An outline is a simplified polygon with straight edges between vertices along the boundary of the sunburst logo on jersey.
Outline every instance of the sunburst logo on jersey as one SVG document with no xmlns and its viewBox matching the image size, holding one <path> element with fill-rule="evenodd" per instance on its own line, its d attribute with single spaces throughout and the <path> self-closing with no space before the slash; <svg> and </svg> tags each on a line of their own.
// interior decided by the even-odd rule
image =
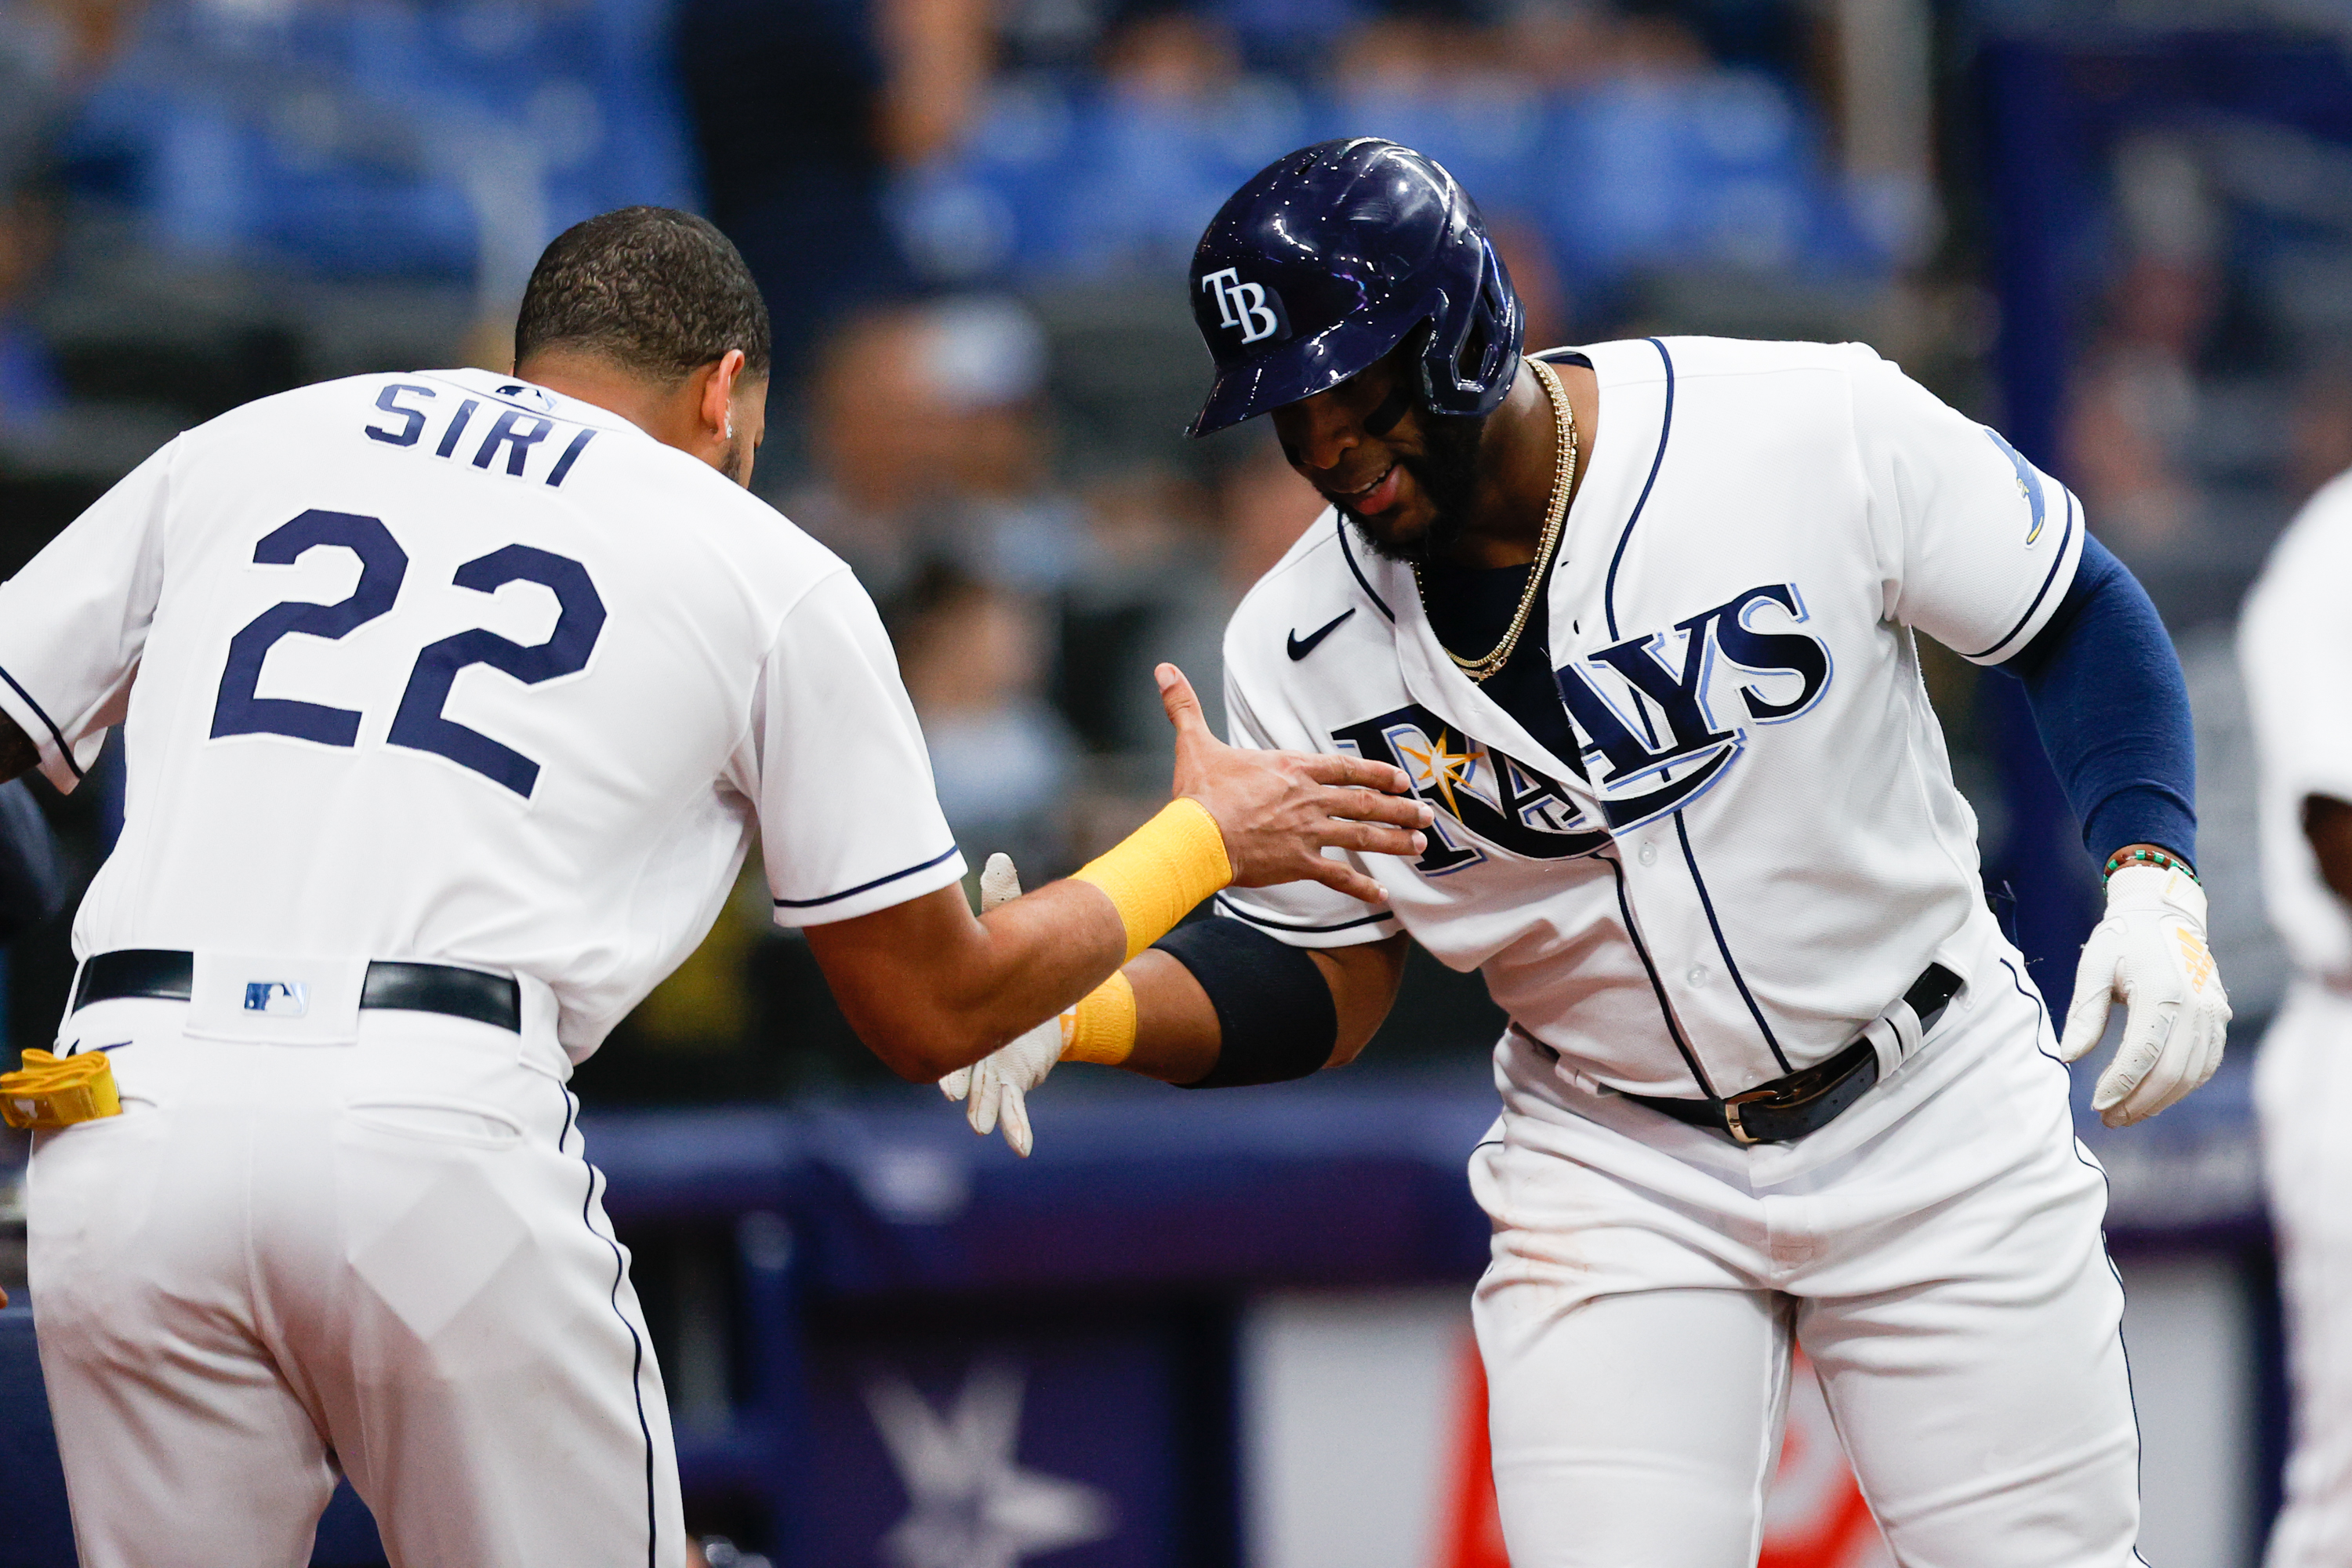
<svg viewBox="0 0 2352 1568">
<path fill-rule="evenodd" d="M 1450 750 L 1450 731 L 1441 729 L 1436 740 L 1425 750 L 1407 744 L 1401 747 L 1402 753 L 1415 764 L 1417 787 L 1436 789 L 1444 801 L 1447 813 L 1460 821 L 1461 814 L 1453 791 L 1457 784 L 1466 788 L 1485 750 L 1473 741 L 1461 752 Z"/>
</svg>

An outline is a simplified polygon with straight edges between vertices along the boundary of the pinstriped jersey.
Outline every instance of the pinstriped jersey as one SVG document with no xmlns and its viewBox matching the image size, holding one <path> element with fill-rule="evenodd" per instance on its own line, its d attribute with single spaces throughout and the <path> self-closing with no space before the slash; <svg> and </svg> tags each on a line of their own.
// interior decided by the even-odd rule
<svg viewBox="0 0 2352 1568">
<path fill-rule="evenodd" d="M 739 486 L 605 410 L 505 376 L 462 371 L 352 378 L 250 404 L 175 439 L 124 479 L 0 589 L 0 707 L 39 744 L 44 772 L 70 789 L 112 725 L 124 727 L 129 786 L 123 832 L 77 915 L 76 952 L 144 947 L 292 957 L 433 961 L 512 973 L 552 990 L 562 1043 L 580 1058 L 706 933 L 758 829 L 779 922 L 798 926 L 865 914 L 949 884 L 965 868 L 934 797 L 927 752 L 878 616 L 843 563 Z"/>
<path fill-rule="evenodd" d="M 1655 338 L 1583 349 L 1599 382 L 1598 426 L 1548 589 L 1549 657 L 1577 754 L 1556 755 L 1457 669 L 1430 628 L 1410 567 L 1375 556 L 1335 512 L 1326 512 L 1242 604 L 1225 639 L 1227 704 L 1234 744 L 1362 753 L 1405 768 L 1437 816 L 1418 860 L 1359 858 L 1392 900 L 1375 910 L 1310 882 L 1221 894 L 1218 910 L 1300 946 L 1334 946 L 1407 932 L 1449 967 L 1477 970 L 1517 1025 L 1597 1082 L 1635 1093 L 1726 1096 L 1831 1057 L 1905 992 L 1929 961 L 1987 933 L 1972 811 L 1957 790 L 1918 667 L 1916 630 L 1984 665 L 2006 660 L 2046 623 L 2072 581 L 2084 532 L 2077 501 L 1991 431 L 1959 416 L 1865 347 Z"/>
</svg>

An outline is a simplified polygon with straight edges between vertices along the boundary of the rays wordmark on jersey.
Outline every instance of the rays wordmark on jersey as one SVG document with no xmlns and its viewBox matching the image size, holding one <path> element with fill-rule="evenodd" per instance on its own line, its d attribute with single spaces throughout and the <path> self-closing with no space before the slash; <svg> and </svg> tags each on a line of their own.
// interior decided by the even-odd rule
<svg viewBox="0 0 2352 1568">
<path fill-rule="evenodd" d="M 1417 793 L 1439 812 L 1418 870 L 1442 876 L 1481 863 L 1488 857 L 1474 838 L 1525 858 L 1557 859 L 1590 854 L 1609 843 L 1615 833 L 1639 826 L 1688 803 L 1717 781 L 1743 752 L 1750 726 L 1787 722 L 1811 710 L 1831 682 L 1833 660 L 1821 638 L 1792 629 L 1809 618 L 1795 584 L 1758 586 L 1662 631 L 1628 637 L 1559 668 L 1554 675 L 1580 750 L 1570 762 L 1583 785 L 1584 801 L 1555 779 L 1451 726 L 1416 702 L 1333 730 L 1332 740 L 1343 750 L 1401 767 L 1414 778 Z M 1600 822 L 1587 813 L 1587 803 L 1598 805 Z"/>
</svg>

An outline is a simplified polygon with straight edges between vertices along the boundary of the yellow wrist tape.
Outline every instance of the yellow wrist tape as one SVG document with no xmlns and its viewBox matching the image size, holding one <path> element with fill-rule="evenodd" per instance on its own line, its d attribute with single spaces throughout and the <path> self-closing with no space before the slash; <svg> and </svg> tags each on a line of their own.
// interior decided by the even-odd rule
<svg viewBox="0 0 2352 1568">
<path fill-rule="evenodd" d="M 1134 1052 L 1138 1031 L 1138 1008 L 1132 985 L 1122 969 L 1080 1001 L 1076 1007 L 1062 1015 L 1063 1049 L 1059 1059 L 1116 1066 L 1123 1062 Z"/>
<path fill-rule="evenodd" d="M 1078 870 L 1074 879 L 1097 885 L 1110 897 L 1124 924 L 1128 938 L 1127 959 L 1131 960 L 1176 926 L 1200 901 L 1232 883 L 1233 872 L 1215 818 L 1203 805 L 1181 796 L 1116 847 Z"/>
<path fill-rule="evenodd" d="M 0 1076 L 0 1121 L 18 1130 L 55 1130 L 80 1122 L 120 1114 L 121 1107 L 109 1057 L 95 1051 L 62 1058 L 38 1048 L 24 1051 L 22 1069 Z"/>
</svg>

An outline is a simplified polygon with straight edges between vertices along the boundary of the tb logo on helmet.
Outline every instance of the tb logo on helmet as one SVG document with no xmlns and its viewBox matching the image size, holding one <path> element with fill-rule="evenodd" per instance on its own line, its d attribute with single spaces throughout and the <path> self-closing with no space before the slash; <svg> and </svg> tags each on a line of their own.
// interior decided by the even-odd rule
<svg viewBox="0 0 2352 1568">
<path fill-rule="evenodd" d="M 1278 298 L 1270 303 L 1265 284 L 1240 281 L 1237 268 L 1229 267 L 1206 274 L 1201 280 L 1202 290 L 1214 293 L 1223 327 L 1240 330 L 1244 344 L 1255 343 L 1276 335 L 1282 329 Z"/>
</svg>

